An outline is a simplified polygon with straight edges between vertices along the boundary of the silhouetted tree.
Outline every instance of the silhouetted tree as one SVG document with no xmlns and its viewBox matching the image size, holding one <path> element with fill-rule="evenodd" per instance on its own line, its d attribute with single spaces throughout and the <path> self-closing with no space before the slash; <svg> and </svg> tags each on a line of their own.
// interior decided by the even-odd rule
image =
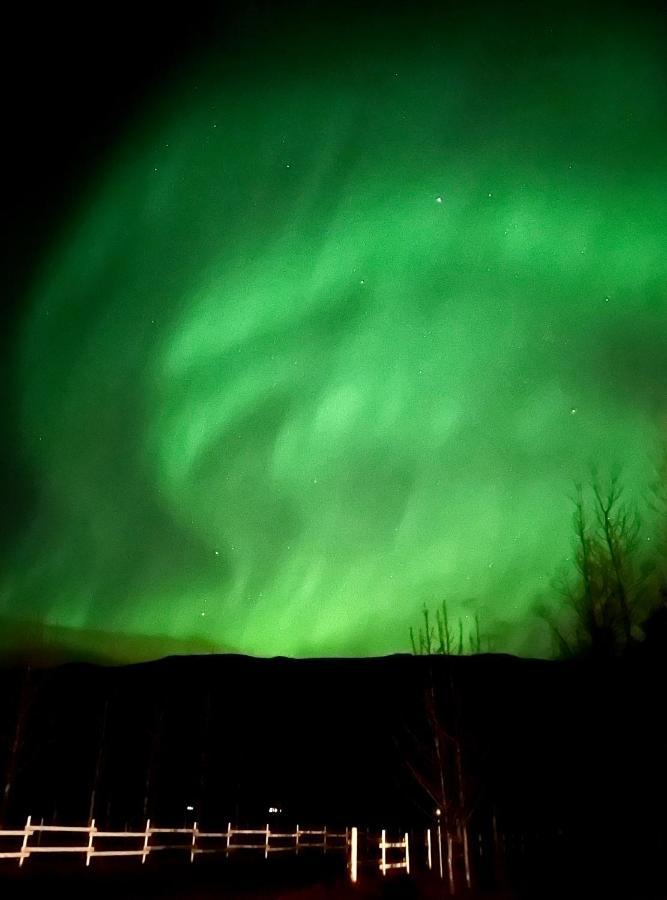
<svg viewBox="0 0 667 900">
<path fill-rule="evenodd" d="M 428 684 L 424 691 L 423 730 L 419 735 L 411 733 L 404 757 L 408 768 L 437 811 L 438 855 L 443 854 L 443 864 L 451 894 L 456 890 L 454 848 L 459 848 L 462 859 L 466 887 L 470 889 L 472 881 L 472 866 L 470 840 L 470 822 L 477 809 L 476 782 L 468 761 L 468 748 L 462 725 L 461 700 L 452 667 L 448 665 L 446 681 L 437 681 L 433 667 L 428 665 Z M 422 607 L 422 620 L 417 635 L 409 629 L 413 654 L 428 657 L 481 653 L 480 619 L 476 612 L 470 630 L 465 635 L 463 619 L 459 616 L 455 628 L 451 626 L 447 603 L 444 599 L 435 612 L 435 625 L 427 604 Z"/>
<path fill-rule="evenodd" d="M 655 556 L 658 587 L 667 593 L 667 443 L 663 449 L 662 456 L 656 468 L 656 476 L 650 487 L 649 507 L 655 516 L 655 524 L 654 533 L 651 539 Z"/>
<path fill-rule="evenodd" d="M 452 631 L 450 624 L 447 603 L 443 598 L 440 608 L 436 607 L 435 618 L 435 625 L 433 625 L 429 608 L 425 603 L 422 609 L 423 622 L 419 627 L 416 637 L 412 626 L 409 630 L 412 652 L 416 655 L 463 655 L 467 653 L 475 654 L 481 652 L 481 641 L 479 615 L 475 613 L 472 626 L 464 635 L 464 624 L 461 616 L 457 621 L 456 632 Z"/>
<path fill-rule="evenodd" d="M 613 475 L 604 487 L 597 478 L 591 484 L 588 496 L 581 485 L 577 485 L 573 515 L 574 549 L 573 560 L 575 572 L 561 577 L 557 583 L 567 608 L 574 615 L 574 626 L 568 629 L 552 615 L 546 615 L 563 655 L 588 655 L 607 657 L 619 655 L 627 651 L 635 641 L 645 608 L 644 588 L 646 583 L 647 569 L 640 557 L 641 522 L 636 505 L 626 502 L 618 475 Z"/>
<path fill-rule="evenodd" d="M 656 476 L 650 487 L 649 506 L 655 517 L 653 533 L 647 540 L 651 543 L 655 564 L 652 581 L 655 601 L 642 625 L 647 649 L 656 657 L 664 655 L 667 650 L 667 443 L 663 449 L 662 456 L 656 468 Z"/>
</svg>

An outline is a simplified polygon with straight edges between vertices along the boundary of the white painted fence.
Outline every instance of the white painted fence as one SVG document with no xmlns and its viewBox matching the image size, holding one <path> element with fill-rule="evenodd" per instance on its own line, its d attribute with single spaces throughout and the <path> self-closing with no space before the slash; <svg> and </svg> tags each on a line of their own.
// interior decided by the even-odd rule
<svg viewBox="0 0 667 900">
<path fill-rule="evenodd" d="M 295 831 L 272 831 L 268 822 L 264 827 L 252 829 L 235 827 L 229 822 L 225 831 L 214 832 L 200 831 L 196 822 L 189 828 L 155 828 L 148 819 L 142 831 L 117 831 L 98 829 L 94 819 L 88 826 L 34 825 L 29 815 L 22 830 L 0 830 L 0 845 L 5 846 L 7 840 L 14 839 L 21 844 L 14 850 L 0 850 L 0 859 L 16 859 L 21 867 L 31 856 L 38 854 L 80 854 L 88 867 L 94 857 L 141 857 L 142 865 L 152 853 L 163 851 L 182 851 L 188 853 L 192 863 L 199 854 L 219 853 L 226 856 L 239 851 L 262 851 L 265 860 L 272 853 L 292 853 L 296 855 L 312 850 L 327 852 L 345 852 L 349 877 L 353 883 L 357 883 L 359 870 L 359 829 L 354 827 L 339 831 L 330 831 L 327 827 L 304 829 L 297 825 Z M 383 829 L 379 835 L 368 836 L 367 845 L 379 849 L 379 857 L 372 851 L 371 858 L 363 860 L 380 869 L 383 876 L 390 870 L 403 869 L 410 874 L 410 849 L 408 832 L 404 832 L 400 841 L 387 840 L 387 830 Z M 41 843 L 42 839 L 57 836 L 61 838 L 61 843 Z M 430 830 L 428 836 L 428 864 L 431 868 Z M 65 837 L 73 838 L 72 844 L 64 843 Z M 111 840 L 116 846 L 108 846 Z"/>
<path fill-rule="evenodd" d="M 20 867 L 32 854 L 82 854 L 88 867 L 93 857 L 113 857 L 138 856 L 144 864 L 150 854 L 157 851 L 188 851 L 192 863 L 198 854 L 223 853 L 227 856 L 233 852 L 247 850 L 262 850 L 266 859 L 270 853 L 285 852 L 299 853 L 310 850 L 320 850 L 325 854 L 330 851 L 347 851 L 349 843 L 349 830 L 342 832 L 331 831 L 325 827 L 317 829 L 302 829 L 297 824 L 295 832 L 271 831 L 269 823 L 260 829 L 235 828 L 230 821 L 226 830 L 221 832 L 200 831 L 196 822 L 189 828 L 163 828 L 153 827 L 149 818 L 143 831 L 114 831 L 98 829 L 93 819 L 89 826 L 69 826 L 33 824 L 29 815 L 23 830 L 0 830 L 0 840 L 4 844 L 5 839 L 21 839 L 20 848 L 0 851 L 0 859 L 17 859 Z M 36 835 L 40 840 L 43 835 L 67 835 L 78 839 L 74 844 L 35 844 L 32 840 Z M 122 849 L 107 846 L 110 838 L 125 845 Z M 180 842 L 173 839 L 176 835 L 183 836 Z"/>
<path fill-rule="evenodd" d="M 402 840 L 391 842 L 387 841 L 386 836 L 386 831 L 384 828 L 381 833 L 381 840 L 379 846 L 381 852 L 380 863 L 380 870 L 384 876 L 391 869 L 405 869 L 408 875 L 410 872 L 409 839 L 409 833 L 405 832 Z M 387 850 L 401 850 L 401 859 L 396 858 L 392 861 L 387 861 Z"/>
</svg>

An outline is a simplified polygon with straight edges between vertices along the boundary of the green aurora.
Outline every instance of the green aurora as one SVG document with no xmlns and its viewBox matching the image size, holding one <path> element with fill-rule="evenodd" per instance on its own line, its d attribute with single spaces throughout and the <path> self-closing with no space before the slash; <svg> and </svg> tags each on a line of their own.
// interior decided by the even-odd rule
<svg viewBox="0 0 667 900">
<path fill-rule="evenodd" d="M 528 26 L 488 16 L 439 17 L 419 27 L 407 17 L 326 41 L 315 30 L 201 58 L 131 123 L 55 238 L 27 304 L 16 358 L 21 447 L 35 485 L 36 509 L 8 556 L 2 589 L 2 614 L 81 632 L 202 640 L 221 650 L 261 655 L 370 655 L 409 650 L 408 630 L 424 602 L 447 597 L 454 616 L 477 612 L 495 650 L 548 655 L 549 634 L 534 612 L 536 602 L 559 602 L 551 578 L 570 553 L 571 488 L 594 464 L 625 466 L 627 488 L 639 497 L 655 463 L 667 406 L 667 68 L 660 35 L 648 16 L 625 12 L 594 21 L 536 19 Z"/>
</svg>

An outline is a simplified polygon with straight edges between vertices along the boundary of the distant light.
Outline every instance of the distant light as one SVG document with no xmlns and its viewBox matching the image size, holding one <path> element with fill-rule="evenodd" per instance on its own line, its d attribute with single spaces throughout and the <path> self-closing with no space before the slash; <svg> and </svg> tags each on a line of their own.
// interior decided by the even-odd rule
<svg viewBox="0 0 667 900">
<path fill-rule="evenodd" d="M 191 805 L 187 805 L 186 807 L 186 811 L 192 812 L 194 809 L 195 808 Z"/>
<path fill-rule="evenodd" d="M 441 810 L 438 808 L 436 808 L 435 813 L 435 815 L 439 817 L 441 814 Z"/>
<path fill-rule="evenodd" d="M 440 204 L 443 202 L 443 198 L 442 196 L 438 196 L 437 198 L 436 196 L 436 201 L 439 205 Z"/>
<path fill-rule="evenodd" d="M 278 808 L 279 807 L 270 806 L 268 809 L 268 813 L 271 814 L 277 814 L 282 812 L 282 809 Z"/>
</svg>

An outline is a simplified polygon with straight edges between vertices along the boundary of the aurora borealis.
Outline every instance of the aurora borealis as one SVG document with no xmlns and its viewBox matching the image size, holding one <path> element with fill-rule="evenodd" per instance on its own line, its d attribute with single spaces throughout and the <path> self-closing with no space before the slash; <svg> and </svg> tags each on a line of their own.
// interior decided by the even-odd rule
<svg viewBox="0 0 667 900">
<path fill-rule="evenodd" d="M 550 580 L 570 552 L 571 483 L 586 477 L 592 463 L 625 466 L 627 488 L 640 498 L 664 436 L 667 388 L 667 59 L 658 15 L 629 6 L 600 15 L 535 13 L 527 20 L 498 13 L 391 14 L 344 29 L 286 27 L 222 53 L 211 47 L 145 103 L 79 196 L 45 252 L 24 306 L 15 349 L 17 442 L 34 484 L 34 509 L 4 555 L 2 615 L 80 630 L 206 639 L 222 650 L 262 655 L 366 655 L 405 651 L 422 602 L 447 597 L 455 615 L 478 613 L 495 650 L 548 654 L 548 634 L 533 612 L 536 602 L 559 602 Z"/>
</svg>

